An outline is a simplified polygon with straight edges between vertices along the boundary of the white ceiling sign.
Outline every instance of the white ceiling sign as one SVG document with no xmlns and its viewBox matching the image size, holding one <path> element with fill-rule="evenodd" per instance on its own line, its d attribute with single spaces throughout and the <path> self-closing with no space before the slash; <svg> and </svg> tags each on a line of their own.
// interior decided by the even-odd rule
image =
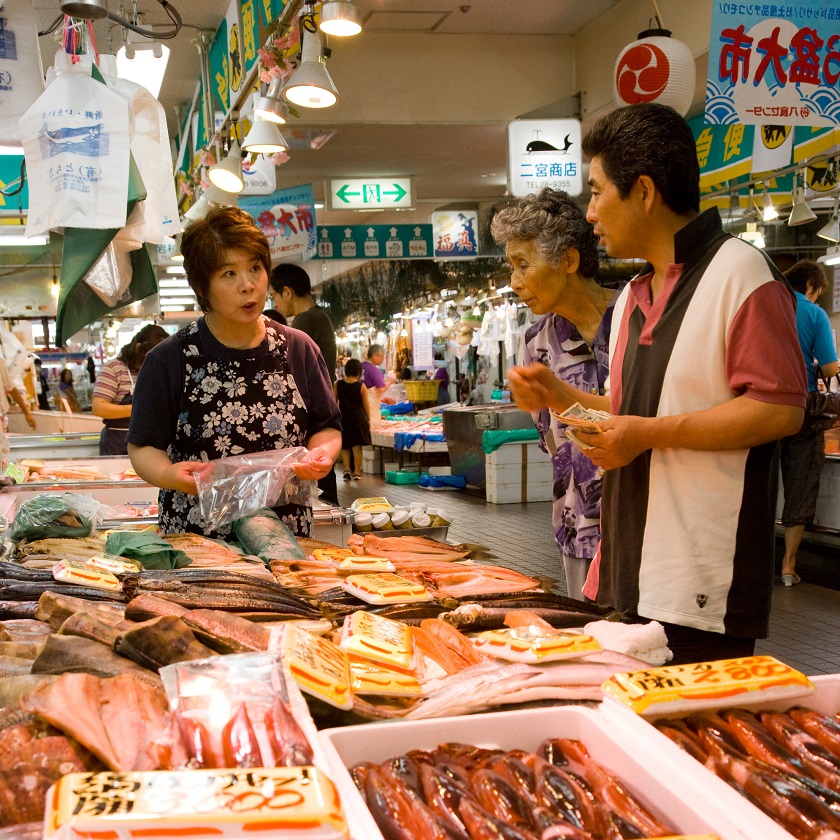
<svg viewBox="0 0 840 840">
<path fill-rule="evenodd" d="M 545 187 L 564 191 L 573 196 L 579 195 L 583 189 L 582 172 L 581 129 L 577 119 L 514 120 L 508 126 L 508 190 L 512 196 L 521 197 L 538 192 Z"/>
<path fill-rule="evenodd" d="M 386 177 L 382 178 L 346 179 L 330 179 L 330 209 L 336 210 L 345 209 L 363 210 L 380 209 L 409 208 L 413 207 L 413 186 L 411 178 L 399 178 Z"/>
</svg>

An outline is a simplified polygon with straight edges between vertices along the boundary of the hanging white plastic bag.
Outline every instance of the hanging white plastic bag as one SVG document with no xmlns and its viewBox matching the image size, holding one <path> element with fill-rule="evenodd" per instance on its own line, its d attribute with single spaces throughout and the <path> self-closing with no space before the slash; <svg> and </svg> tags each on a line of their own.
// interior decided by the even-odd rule
<svg viewBox="0 0 840 840">
<path fill-rule="evenodd" d="M 82 71 L 72 67 L 56 73 L 53 81 L 19 121 L 29 182 L 29 212 L 26 229 L 27 237 L 66 227 L 105 229 L 125 227 L 129 174 L 129 124 L 128 103 L 124 95 L 91 76 L 88 67 L 82 64 Z"/>
<path fill-rule="evenodd" d="M 198 494 L 200 512 L 206 524 L 217 528 L 264 508 L 293 503 L 310 507 L 317 499 L 317 484 L 313 481 L 301 479 L 294 472 L 294 466 L 308 461 L 309 451 L 303 447 L 290 447 L 281 449 L 223 458 L 211 461 L 199 472 L 194 473 Z"/>
<path fill-rule="evenodd" d="M 118 249 L 112 241 L 82 280 L 110 307 L 116 307 L 131 284 L 133 270 L 130 252 Z"/>
<path fill-rule="evenodd" d="M 44 91 L 43 75 L 38 45 L 36 14 L 31 0 L 6 0 L 2 5 L 2 16 L 0 20 L 0 123 L 0 144 L 14 144 L 20 141 L 19 119 L 33 104 Z"/>
</svg>

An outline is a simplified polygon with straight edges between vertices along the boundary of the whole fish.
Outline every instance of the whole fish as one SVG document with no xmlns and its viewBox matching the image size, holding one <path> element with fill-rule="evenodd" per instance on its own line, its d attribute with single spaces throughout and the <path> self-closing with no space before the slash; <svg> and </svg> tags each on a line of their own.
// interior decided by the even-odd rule
<svg viewBox="0 0 840 840">
<path fill-rule="evenodd" d="M 122 630 L 97 618 L 94 614 L 86 612 L 78 612 L 68 617 L 61 625 L 58 631 L 59 635 L 77 636 L 95 641 L 113 648 Z"/>
<path fill-rule="evenodd" d="M 186 610 L 182 619 L 199 640 L 216 651 L 223 654 L 267 650 L 270 636 L 270 630 L 254 622 L 233 614 L 217 610 L 200 609 L 196 610 Z"/>
<path fill-rule="evenodd" d="M 149 670 L 156 671 L 165 666 L 179 662 L 207 658 L 215 655 L 215 651 L 198 641 L 183 619 L 175 616 L 161 616 L 145 622 L 137 623 L 131 628 L 120 633 L 113 644 L 116 652 Z"/>
<path fill-rule="evenodd" d="M 41 640 L 52 631 L 47 623 L 31 619 L 12 619 L 8 620 L 0 621 L 0 641 L 36 641 Z"/>
<path fill-rule="evenodd" d="M 593 620 L 591 613 L 540 606 L 533 606 L 520 610 L 515 606 L 493 607 L 477 603 L 460 604 L 455 610 L 442 612 L 438 617 L 457 628 L 469 628 L 473 630 L 499 629 L 505 626 L 514 626 L 509 624 L 518 611 L 524 612 L 529 616 L 533 616 L 547 625 L 554 628 L 582 627 Z"/>
<path fill-rule="evenodd" d="M 794 707 L 788 711 L 793 720 L 810 734 L 836 757 L 840 759 L 840 721 L 836 718 L 814 710 L 801 707 Z"/>
<path fill-rule="evenodd" d="M 36 615 L 38 610 L 38 600 L 21 601 L 0 599 L 0 619 L 36 619 Z"/>
</svg>

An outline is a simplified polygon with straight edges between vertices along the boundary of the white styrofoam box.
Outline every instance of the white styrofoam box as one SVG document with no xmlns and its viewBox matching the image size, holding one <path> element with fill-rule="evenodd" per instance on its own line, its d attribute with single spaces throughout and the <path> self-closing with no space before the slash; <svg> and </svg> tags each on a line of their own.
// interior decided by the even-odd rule
<svg viewBox="0 0 840 840">
<path fill-rule="evenodd" d="M 486 501 L 495 504 L 504 504 L 543 501 L 550 501 L 552 497 L 553 482 L 529 482 L 523 486 L 522 484 L 498 484 L 492 483 L 488 480 L 486 487 Z"/>
<path fill-rule="evenodd" d="M 449 741 L 491 748 L 536 750 L 546 738 L 568 738 L 582 740 L 592 757 L 618 780 L 656 816 L 669 824 L 677 834 L 716 834 L 723 840 L 744 840 L 761 835 L 741 833 L 722 808 L 710 808 L 677 770 L 663 771 L 651 750 L 638 754 L 634 738 L 629 749 L 624 742 L 624 733 L 614 721 L 594 710 L 582 707 L 564 706 L 415 721 L 366 724 L 319 731 L 319 737 L 329 764 L 329 774 L 341 796 L 353 837 L 378 840 L 382 837 L 346 769 L 362 761 L 381 762 L 414 749 L 430 749 Z"/>
<path fill-rule="evenodd" d="M 634 741 L 641 757 L 647 752 L 654 752 L 669 776 L 673 772 L 686 780 L 702 799 L 706 800 L 708 808 L 728 813 L 737 833 L 720 837 L 751 838 L 758 840 L 792 840 L 793 836 L 724 781 L 719 778 L 653 727 L 647 718 L 643 718 L 607 695 L 600 709 L 604 718 L 614 722 L 621 730 L 629 745 Z M 735 706 L 756 711 L 770 709 L 784 711 L 794 706 L 799 705 L 832 715 L 840 711 L 840 675 L 817 675 L 809 678 L 816 689 L 815 693 L 802 697 L 775 701 L 757 700 L 751 703 L 737 697 L 724 704 L 730 707 Z M 664 715 L 669 719 L 684 715 Z"/>
<path fill-rule="evenodd" d="M 506 484 L 537 482 L 548 482 L 553 481 L 554 475 L 553 466 L 549 460 L 545 462 L 499 465 L 490 465 L 486 466 L 485 474 L 487 483 Z"/>
<path fill-rule="evenodd" d="M 430 466 L 428 470 L 429 475 L 436 476 L 448 476 L 452 475 L 452 471 L 451 467 L 447 466 Z"/>
<path fill-rule="evenodd" d="M 485 462 L 487 466 L 510 464 L 521 464 L 524 459 L 528 463 L 550 462 L 550 456 L 539 448 L 539 444 L 535 442 L 528 443 L 514 443 L 504 444 L 494 451 L 486 455 Z"/>
</svg>

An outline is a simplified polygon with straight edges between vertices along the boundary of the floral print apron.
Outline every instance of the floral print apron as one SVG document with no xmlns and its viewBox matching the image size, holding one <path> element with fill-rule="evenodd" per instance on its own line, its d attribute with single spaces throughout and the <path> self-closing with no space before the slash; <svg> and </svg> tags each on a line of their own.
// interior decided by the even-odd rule
<svg viewBox="0 0 840 840">
<path fill-rule="evenodd" d="M 266 339 L 257 347 L 247 351 L 235 351 L 236 361 L 206 356 L 197 323 L 192 323 L 177 334 L 185 367 L 184 384 L 174 440 L 166 451 L 172 462 L 213 460 L 222 457 L 305 445 L 308 423 L 307 410 L 288 363 L 286 334 L 266 324 Z M 205 523 L 200 513 L 197 496 L 170 490 L 161 490 L 159 497 L 159 527 L 163 533 L 195 532 L 212 538 L 223 538 L 231 534 L 231 525 L 225 525 L 215 529 Z M 310 508 L 289 504 L 273 509 L 295 535 L 312 536 L 312 513 Z"/>
</svg>

